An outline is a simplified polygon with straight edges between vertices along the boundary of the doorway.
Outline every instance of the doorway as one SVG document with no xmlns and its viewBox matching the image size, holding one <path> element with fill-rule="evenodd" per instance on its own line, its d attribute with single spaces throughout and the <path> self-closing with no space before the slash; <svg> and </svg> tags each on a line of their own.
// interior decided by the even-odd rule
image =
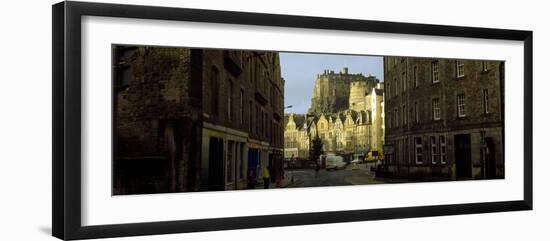
<svg viewBox="0 0 550 241">
<path fill-rule="evenodd" d="M 208 190 L 213 191 L 220 191 L 225 189 L 224 184 L 225 186 L 224 167 L 224 146 L 223 139 L 219 138 L 211 137 L 209 141 L 209 159 L 208 182 Z"/>
<path fill-rule="evenodd" d="M 455 148 L 454 149 L 455 155 L 456 175 L 457 179 L 468 179 L 472 177 L 471 154 L 471 141 L 470 134 L 462 134 L 454 136 L 454 144 Z"/>
<path fill-rule="evenodd" d="M 485 142 L 487 146 L 486 161 L 486 168 L 487 166 L 486 174 L 487 174 L 486 178 L 491 179 L 497 178 L 496 177 L 496 167 L 495 148 L 495 144 L 492 138 L 485 138 Z"/>
</svg>

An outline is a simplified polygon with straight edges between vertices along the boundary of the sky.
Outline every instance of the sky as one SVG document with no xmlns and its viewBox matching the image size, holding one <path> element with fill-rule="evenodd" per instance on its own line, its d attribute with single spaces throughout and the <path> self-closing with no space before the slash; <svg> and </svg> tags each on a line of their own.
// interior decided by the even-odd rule
<svg viewBox="0 0 550 241">
<path fill-rule="evenodd" d="M 317 74 L 321 74 L 325 69 L 332 70 L 337 73 L 341 71 L 344 67 L 348 67 L 348 72 L 353 74 L 362 73 L 366 76 L 371 75 L 376 76 L 379 80 L 383 81 L 383 57 L 379 56 L 340 55 L 332 54 L 291 53 L 280 52 L 280 59 L 282 76 L 285 80 L 285 92 L 284 94 L 285 106 L 292 105 L 292 108 L 285 109 L 285 112 L 302 113 L 306 113 L 309 108 Z"/>
</svg>

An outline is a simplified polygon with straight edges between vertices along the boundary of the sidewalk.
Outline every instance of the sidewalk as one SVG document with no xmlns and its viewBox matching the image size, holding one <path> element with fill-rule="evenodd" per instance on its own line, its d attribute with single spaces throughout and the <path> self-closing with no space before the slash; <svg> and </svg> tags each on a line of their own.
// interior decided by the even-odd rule
<svg viewBox="0 0 550 241">
<path fill-rule="evenodd" d="M 294 183 L 291 180 L 290 176 L 288 175 L 286 175 L 281 181 L 281 187 L 279 188 L 286 188 L 292 186 L 290 185 L 297 183 L 297 181 L 298 180 L 294 179 Z M 254 189 L 264 189 L 263 179 L 257 182 Z M 277 184 L 275 183 L 269 182 L 269 189 L 278 188 L 274 186 Z"/>
<path fill-rule="evenodd" d="M 365 172 L 365 175 L 359 176 L 354 176 L 348 177 L 344 179 L 345 181 L 355 185 L 374 184 L 380 184 L 385 183 L 385 182 L 378 180 L 375 179 L 374 175 L 371 176 L 369 173 Z"/>
</svg>

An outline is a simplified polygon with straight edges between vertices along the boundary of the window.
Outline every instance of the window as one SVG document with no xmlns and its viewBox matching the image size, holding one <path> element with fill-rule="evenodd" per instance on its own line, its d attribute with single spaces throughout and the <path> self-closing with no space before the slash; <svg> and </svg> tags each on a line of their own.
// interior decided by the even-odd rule
<svg viewBox="0 0 550 241">
<path fill-rule="evenodd" d="M 396 107 L 394 110 L 395 115 L 394 113 L 395 123 L 395 127 L 398 127 L 399 125 L 398 110 Z"/>
<path fill-rule="evenodd" d="M 273 131 L 274 125 L 273 121 L 268 121 L 268 127 L 269 127 L 267 131 L 267 135 L 269 138 L 269 139 L 272 143 L 274 142 L 273 137 Z"/>
<path fill-rule="evenodd" d="M 122 62 L 117 65 L 116 64 L 117 73 L 116 71 L 117 84 L 120 89 L 125 89 L 129 84 L 132 77 L 132 74 L 130 66 L 131 65 L 125 64 L 125 61 L 120 61 Z"/>
<path fill-rule="evenodd" d="M 441 159 L 441 164 L 446 164 L 446 147 L 445 136 L 439 136 L 440 153 Z"/>
<path fill-rule="evenodd" d="M 227 110 L 227 114 L 228 120 L 232 121 L 232 115 L 233 109 L 232 111 L 233 99 L 233 84 L 231 80 L 229 78 L 228 83 L 228 95 Z"/>
<path fill-rule="evenodd" d="M 394 79 L 393 91 L 393 95 L 396 96 L 398 95 L 399 88 L 399 84 L 397 78 Z"/>
<path fill-rule="evenodd" d="M 254 117 L 255 115 L 255 122 L 256 130 L 255 134 L 259 136 L 260 135 L 261 119 L 260 117 L 263 116 L 260 113 L 259 105 L 257 103 L 256 105 L 255 112 Z"/>
<path fill-rule="evenodd" d="M 248 113 L 249 117 L 249 121 L 248 125 L 249 129 L 249 132 L 252 133 L 253 129 L 252 130 L 253 126 L 253 108 L 252 101 L 249 101 L 249 111 Z"/>
<path fill-rule="evenodd" d="M 417 66 L 414 66 L 413 69 L 413 75 L 414 87 L 418 87 L 419 83 L 418 82 L 418 77 Z"/>
<path fill-rule="evenodd" d="M 264 70 L 264 78 L 263 82 L 264 81 L 262 85 L 264 87 L 261 90 L 267 95 L 268 92 L 269 94 L 269 86 L 271 82 L 269 74 L 270 73 L 266 70 Z M 269 98 L 268 99 L 269 101 Z"/>
<path fill-rule="evenodd" d="M 268 129 L 269 131 L 268 127 L 269 123 L 268 125 L 269 121 L 268 123 L 267 112 L 265 111 L 263 111 L 264 115 L 264 137 L 268 137 Z"/>
<path fill-rule="evenodd" d="M 483 92 L 483 110 L 484 114 L 488 114 L 489 113 L 489 109 L 488 104 L 489 98 L 488 93 L 488 89 L 484 89 Z"/>
<path fill-rule="evenodd" d="M 270 102 L 272 103 L 270 103 L 273 107 L 273 95 L 272 90 L 271 83 L 268 79 L 268 81 L 266 85 L 267 90 L 266 92 L 267 96 L 267 100 Z"/>
<path fill-rule="evenodd" d="M 245 162 L 245 153 L 246 153 L 245 149 L 245 145 L 246 144 L 242 143 L 240 145 L 240 151 L 239 168 L 239 178 L 242 179 L 244 178 L 244 174 L 247 172 Z"/>
<path fill-rule="evenodd" d="M 228 141 L 227 159 L 226 162 L 226 176 L 227 182 L 231 182 L 235 179 L 233 179 L 234 170 L 235 146 L 235 142 L 231 141 Z"/>
<path fill-rule="evenodd" d="M 486 72 L 487 70 L 488 72 L 488 61 L 482 61 L 482 71 Z"/>
<path fill-rule="evenodd" d="M 244 111 L 245 113 L 244 108 L 244 91 L 242 88 L 240 91 L 239 103 L 240 111 L 240 124 L 243 125 L 244 125 L 244 120 L 245 118 Z"/>
<path fill-rule="evenodd" d="M 436 164 L 437 162 L 438 150 L 437 146 L 436 137 L 434 136 L 430 136 L 431 149 L 432 159 L 431 157 L 432 164 Z"/>
<path fill-rule="evenodd" d="M 432 82 L 435 83 L 439 83 L 439 77 L 438 62 L 436 61 L 434 62 L 432 62 Z"/>
<path fill-rule="evenodd" d="M 402 114 L 403 126 L 406 126 L 407 124 L 407 116 L 406 105 L 403 105 L 402 108 Z"/>
<path fill-rule="evenodd" d="M 393 84 L 393 88 L 392 92 L 393 96 L 396 96 L 397 94 L 398 81 L 397 78 L 394 78 Z"/>
<path fill-rule="evenodd" d="M 405 144 L 403 139 L 399 140 L 398 139 L 399 149 L 398 147 L 399 152 L 398 159 L 402 161 L 401 162 L 402 164 L 404 159 L 405 161 L 405 156 L 404 152 L 405 154 L 404 146 Z"/>
<path fill-rule="evenodd" d="M 416 101 L 414 104 L 414 119 L 415 123 L 419 123 L 419 113 L 418 104 Z"/>
<path fill-rule="evenodd" d="M 403 144 L 404 148 L 404 153 L 403 155 L 404 163 L 410 163 L 410 154 L 409 149 L 410 149 L 409 147 L 410 143 L 408 138 L 406 137 L 404 140 Z"/>
<path fill-rule="evenodd" d="M 251 84 L 254 83 L 254 69 L 255 71 L 254 59 L 251 58 L 254 56 L 249 56 L 249 79 Z"/>
<path fill-rule="evenodd" d="M 134 52 L 133 48 L 120 46 L 118 47 L 114 47 L 113 50 L 115 60 L 113 62 L 114 72 L 114 76 L 116 83 L 117 90 L 125 90 L 129 85 L 132 78 L 131 61 L 131 57 Z M 144 82 L 144 78 L 142 78 L 141 82 Z"/>
<path fill-rule="evenodd" d="M 439 98 L 435 98 L 433 99 L 432 100 L 432 108 L 433 120 L 439 120 L 441 119 L 440 106 L 440 100 Z"/>
<path fill-rule="evenodd" d="M 457 96 L 457 111 L 458 117 L 464 117 L 466 116 L 465 109 L 465 96 L 464 94 L 460 94 L 458 95 Z"/>
<path fill-rule="evenodd" d="M 405 69 L 402 73 L 402 91 L 404 91 L 408 88 L 407 87 L 406 73 Z"/>
<path fill-rule="evenodd" d="M 456 76 L 459 77 L 463 77 L 465 75 L 464 72 L 465 71 L 464 68 L 464 61 L 462 60 L 456 60 Z"/>
<path fill-rule="evenodd" d="M 264 78 L 263 74 L 264 72 L 261 66 L 257 66 L 255 74 L 256 88 L 259 92 L 260 91 L 263 89 L 263 84 Z"/>
<path fill-rule="evenodd" d="M 258 134 L 259 136 L 263 136 L 264 130 L 264 115 L 263 113 L 264 111 L 262 107 L 261 109 L 258 113 L 258 114 L 260 117 L 258 125 L 259 125 L 259 129 Z"/>
<path fill-rule="evenodd" d="M 270 89 L 270 98 L 271 106 L 274 110 L 276 107 L 276 87 L 273 85 L 269 85 L 271 86 Z"/>
<path fill-rule="evenodd" d="M 423 155 L 422 150 L 423 152 L 422 142 L 422 138 L 420 137 L 416 137 L 414 138 L 415 148 L 415 163 L 418 164 L 422 164 L 423 160 Z"/>
<path fill-rule="evenodd" d="M 217 68 L 216 67 L 212 67 L 211 74 L 211 87 L 210 85 L 211 91 L 211 114 L 214 115 L 218 115 L 219 113 L 219 72 Z"/>
</svg>

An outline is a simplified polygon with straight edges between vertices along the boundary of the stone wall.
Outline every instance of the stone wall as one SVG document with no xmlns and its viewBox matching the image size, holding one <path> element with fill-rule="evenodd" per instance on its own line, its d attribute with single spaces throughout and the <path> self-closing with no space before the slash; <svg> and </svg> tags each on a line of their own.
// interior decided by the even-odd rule
<svg viewBox="0 0 550 241">
<path fill-rule="evenodd" d="M 481 161 L 480 148 L 482 141 L 480 133 L 485 132 L 490 140 L 495 146 L 496 169 L 497 177 L 503 177 L 504 147 L 502 141 L 503 132 L 504 100 L 503 92 L 504 88 L 504 62 L 498 61 L 487 61 L 396 57 L 384 57 L 384 63 L 386 100 L 385 98 L 386 144 L 394 146 L 395 154 L 390 157 L 396 164 L 416 166 L 414 153 L 415 145 L 413 141 L 416 136 L 422 138 L 423 152 L 425 157 L 431 157 L 430 136 L 446 136 L 448 162 L 432 166 L 446 168 L 456 171 L 456 165 L 462 165 L 464 160 L 455 160 L 454 135 L 470 135 L 471 165 L 471 178 L 480 178 Z M 458 116 L 458 95 L 464 96 L 464 115 Z M 440 118 L 435 118 L 433 105 L 438 101 L 440 108 Z M 446 172 L 450 177 L 455 177 L 453 171 Z M 425 162 L 420 165 L 431 165 L 431 161 Z M 463 68 L 463 74 L 459 74 L 458 68 Z M 459 63 L 464 63 L 463 67 L 459 67 Z"/>
<path fill-rule="evenodd" d="M 202 127 L 202 106 L 200 97 L 201 92 L 197 90 L 200 85 L 194 72 L 194 54 L 190 49 L 178 48 L 134 47 L 117 46 L 113 48 L 114 92 L 115 103 L 114 108 L 115 185 L 114 194 L 186 191 L 196 189 L 197 160 L 201 154 L 191 151 L 200 145 L 200 131 Z M 140 173 L 140 178 L 132 180 L 136 173 Z"/>
</svg>

